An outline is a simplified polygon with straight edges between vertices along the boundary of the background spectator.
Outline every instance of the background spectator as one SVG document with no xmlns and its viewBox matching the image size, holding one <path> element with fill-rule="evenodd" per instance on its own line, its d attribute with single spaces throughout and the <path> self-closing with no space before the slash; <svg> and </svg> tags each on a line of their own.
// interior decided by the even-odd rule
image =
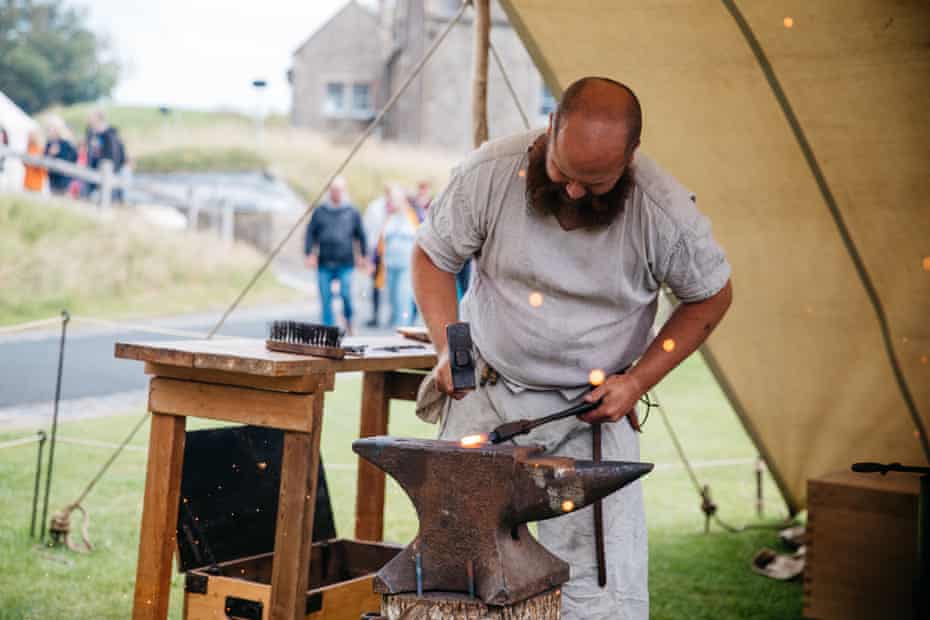
<svg viewBox="0 0 930 620">
<path fill-rule="evenodd" d="M 351 297 L 352 289 L 352 276 L 354 265 L 367 266 L 364 257 L 368 247 L 360 213 L 348 200 L 344 179 L 338 176 L 329 187 L 328 200 L 315 209 L 308 225 L 305 240 L 305 261 L 307 268 L 316 268 L 321 306 L 321 321 L 326 325 L 335 325 L 332 308 L 332 286 L 337 282 L 342 300 L 346 332 L 352 334 L 353 309 Z"/>
<path fill-rule="evenodd" d="M 396 187 L 391 190 L 386 206 L 387 216 L 381 236 L 381 243 L 383 250 L 383 262 L 386 274 L 387 289 L 391 307 L 391 315 L 390 322 L 392 327 L 406 326 L 412 324 L 414 302 L 411 279 L 411 259 L 415 242 L 416 234 L 420 221 L 414 208 L 407 200 L 404 192 L 400 188 Z"/>
<path fill-rule="evenodd" d="M 91 168 L 97 170 L 104 159 L 108 159 L 113 162 L 113 173 L 120 173 L 126 161 L 126 155 L 125 146 L 120 137 L 117 129 L 109 125 L 102 110 L 95 110 L 90 114 L 86 137 L 88 156 L 88 163 Z M 123 202 L 123 189 L 114 189 L 112 197 L 114 201 Z M 92 193 L 96 188 L 96 184 L 88 184 L 88 193 Z"/>
<path fill-rule="evenodd" d="M 390 184 L 385 184 L 382 195 L 371 201 L 366 208 L 363 218 L 366 239 L 368 243 L 367 252 L 371 262 L 372 306 L 372 317 L 366 324 L 367 327 L 377 327 L 379 323 L 380 303 L 381 290 L 384 285 L 383 270 L 378 251 L 380 235 L 386 216 L 386 203 L 389 199 L 392 188 Z"/>
<path fill-rule="evenodd" d="M 47 173 L 45 169 L 39 166 L 35 166 L 30 164 L 24 164 L 25 170 L 25 174 L 23 180 L 23 188 L 29 191 L 40 192 L 44 189 Z M 40 135 L 35 131 L 30 131 L 28 135 L 27 154 L 37 157 L 42 156 L 43 152 Z"/>
<path fill-rule="evenodd" d="M 53 158 L 72 163 L 77 162 L 77 151 L 73 143 L 73 138 L 66 124 L 59 117 L 51 117 L 48 122 L 46 130 L 48 139 L 44 153 L 46 157 Z M 49 188 L 52 193 L 61 195 L 67 192 L 71 181 L 71 176 L 59 172 L 49 171 Z"/>
</svg>

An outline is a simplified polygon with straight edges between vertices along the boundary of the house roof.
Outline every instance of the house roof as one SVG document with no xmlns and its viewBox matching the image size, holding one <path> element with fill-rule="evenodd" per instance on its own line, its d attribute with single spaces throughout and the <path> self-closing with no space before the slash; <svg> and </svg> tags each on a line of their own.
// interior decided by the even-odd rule
<svg viewBox="0 0 930 620">
<path fill-rule="evenodd" d="M 372 20 L 373 25 L 377 28 L 379 25 L 378 16 L 367 8 L 363 6 L 355 0 L 350 0 L 338 11 L 323 24 L 312 33 L 292 54 L 292 56 L 299 55 L 305 47 L 311 43 L 318 35 L 329 28 L 338 21 L 345 18 L 354 12 L 359 12 Z"/>
</svg>

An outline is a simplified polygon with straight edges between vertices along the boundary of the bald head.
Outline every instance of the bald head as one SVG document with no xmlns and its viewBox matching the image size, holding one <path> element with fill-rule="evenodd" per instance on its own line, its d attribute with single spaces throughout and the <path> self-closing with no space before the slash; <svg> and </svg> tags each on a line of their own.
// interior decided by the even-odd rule
<svg viewBox="0 0 930 620">
<path fill-rule="evenodd" d="M 635 148 L 639 145 L 642 123 L 642 113 L 638 98 L 628 86 L 609 78 L 601 77 L 584 77 L 569 85 L 564 92 L 553 119 L 553 128 L 556 133 L 573 119 L 571 125 L 602 133 L 606 131 L 613 135 L 621 130 L 625 136 L 625 148 Z"/>
</svg>

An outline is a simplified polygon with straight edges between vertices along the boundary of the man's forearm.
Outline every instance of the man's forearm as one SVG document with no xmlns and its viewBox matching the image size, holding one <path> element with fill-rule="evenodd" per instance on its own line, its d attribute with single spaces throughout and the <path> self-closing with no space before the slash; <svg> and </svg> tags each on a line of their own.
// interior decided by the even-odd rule
<svg viewBox="0 0 930 620">
<path fill-rule="evenodd" d="M 447 349 L 445 326 L 458 320 L 458 307 L 455 280 L 455 275 L 439 269 L 422 249 L 416 244 L 412 261 L 412 277 L 414 292 L 418 308 L 422 315 L 437 353 L 442 354 Z"/>
<path fill-rule="evenodd" d="M 732 288 L 729 280 L 723 288 L 713 296 L 700 302 L 679 305 L 636 365 L 630 372 L 640 386 L 642 393 L 650 390 L 667 374 L 698 348 L 708 337 L 727 311 L 732 301 Z"/>
</svg>

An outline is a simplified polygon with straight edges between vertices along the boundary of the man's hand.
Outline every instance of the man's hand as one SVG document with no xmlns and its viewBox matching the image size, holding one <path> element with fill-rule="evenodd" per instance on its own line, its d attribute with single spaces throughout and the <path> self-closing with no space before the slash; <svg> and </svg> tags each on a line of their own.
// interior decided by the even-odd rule
<svg viewBox="0 0 930 620">
<path fill-rule="evenodd" d="M 316 268 L 318 263 L 317 255 L 313 254 L 308 254 L 305 258 L 305 264 L 306 268 L 311 269 Z"/>
<path fill-rule="evenodd" d="M 589 423 L 606 422 L 616 422 L 625 416 L 629 416 L 630 423 L 634 430 L 641 431 L 638 419 L 634 407 L 637 402 L 644 392 L 638 380 L 630 374 L 610 375 L 601 385 L 585 395 L 584 401 L 589 402 L 603 401 L 598 408 L 579 417 L 584 421 Z"/>
<path fill-rule="evenodd" d="M 452 379 L 452 375 L 449 361 L 448 350 L 444 350 L 438 359 L 436 369 L 436 386 L 439 391 L 450 396 L 456 400 L 460 400 L 466 396 L 472 390 L 454 390 Z"/>
</svg>

